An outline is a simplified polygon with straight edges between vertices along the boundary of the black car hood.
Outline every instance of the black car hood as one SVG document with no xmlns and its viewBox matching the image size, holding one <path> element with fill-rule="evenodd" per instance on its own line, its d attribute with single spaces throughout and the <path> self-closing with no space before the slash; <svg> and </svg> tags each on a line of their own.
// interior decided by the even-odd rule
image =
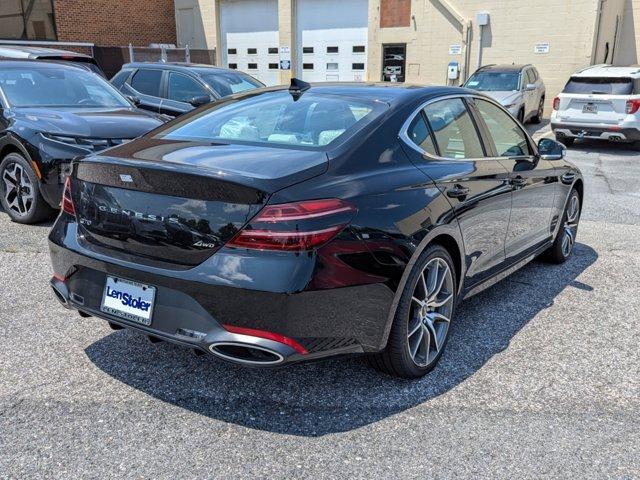
<svg viewBox="0 0 640 480">
<path fill-rule="evenodd" d="M 134 138 L 144 134 L 164 123 L 163 119 L 159 116 L 132 108 L 115 108 L 13 108 L 12 112 L 14 119 L 25 123 L 35 130 L 59 135 L 98 138 L 121 138 L 125 139 Z"/>
</svg>

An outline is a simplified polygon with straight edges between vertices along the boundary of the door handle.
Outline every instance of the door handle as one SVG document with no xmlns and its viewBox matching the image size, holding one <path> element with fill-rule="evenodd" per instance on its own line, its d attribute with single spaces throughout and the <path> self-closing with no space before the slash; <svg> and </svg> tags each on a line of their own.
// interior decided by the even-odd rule
<svg viewBox="0 0 640 480">
<path fill-rule="evenodd" d="M 461 185 L 455 185 L 455 186 L 451 188 L 446 191 L 447 196 L 451 198 L 462 198 L 466 197 L 469 193 L 469 188 Z"/>
<path fill-rule="evenodd" d="M 524 187 L 527 183 L 527 179 L 519 175 L 511 179 L 511 184 L 515 187 Z"/>
</svg>

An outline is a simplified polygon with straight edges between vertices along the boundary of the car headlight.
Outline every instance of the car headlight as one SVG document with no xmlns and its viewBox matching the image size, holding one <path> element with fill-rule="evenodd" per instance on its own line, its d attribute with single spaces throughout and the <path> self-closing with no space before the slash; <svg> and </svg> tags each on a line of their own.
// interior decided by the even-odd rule
<svg viewBox="0 0 640 480">
<path fill-rule="evenodd" d="M 42 136 L 45 138 L 92 151 L 99 151 L 109 147 L 126 143 L 132 139 L 109 139 L 71 136 L 46 133 L 42 132 Z"/>
</svg>

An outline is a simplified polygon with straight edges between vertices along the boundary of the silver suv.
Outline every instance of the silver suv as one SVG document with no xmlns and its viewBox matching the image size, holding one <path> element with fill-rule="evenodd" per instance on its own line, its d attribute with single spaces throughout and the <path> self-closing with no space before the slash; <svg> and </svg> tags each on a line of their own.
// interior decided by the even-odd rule
<svg viewBox="0 0 640 480">
<path fill-rule="evenodd" d="M 531 65 L 488 65 L 478 69 L 465 83 L 464 87 L 486 93 L 501 104 L 515 117 L 523 124 L 529 121 L 539 124 L 543 116 L 546 90 L 543 82 L 536 68 Z"/>
</svg>

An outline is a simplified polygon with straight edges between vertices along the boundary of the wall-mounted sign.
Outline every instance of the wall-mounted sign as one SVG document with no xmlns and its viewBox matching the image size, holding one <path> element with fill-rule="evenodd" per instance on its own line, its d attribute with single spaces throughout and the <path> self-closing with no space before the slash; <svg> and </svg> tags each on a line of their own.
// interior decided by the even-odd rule
<svg viewBox="0 0 640 480">
<path fill-rule="evenodd" d="M 288 46 L 280 46 L 280 70 L 291 70 L 291 60 L 290 47 Z"/>
<path fill-rule="evenodd" d="M 449 55 L 461 55 L 462 51 L 462 45 L 450 45 L 449 50 Z"/>
<path fill-rule="evenodd" d="M 548 54 L 550 51 L 550 45 L 547 41 L 546 43 L 539 43 L 534 45 L 534 53 L 537 54 Z"/>
</svg>

